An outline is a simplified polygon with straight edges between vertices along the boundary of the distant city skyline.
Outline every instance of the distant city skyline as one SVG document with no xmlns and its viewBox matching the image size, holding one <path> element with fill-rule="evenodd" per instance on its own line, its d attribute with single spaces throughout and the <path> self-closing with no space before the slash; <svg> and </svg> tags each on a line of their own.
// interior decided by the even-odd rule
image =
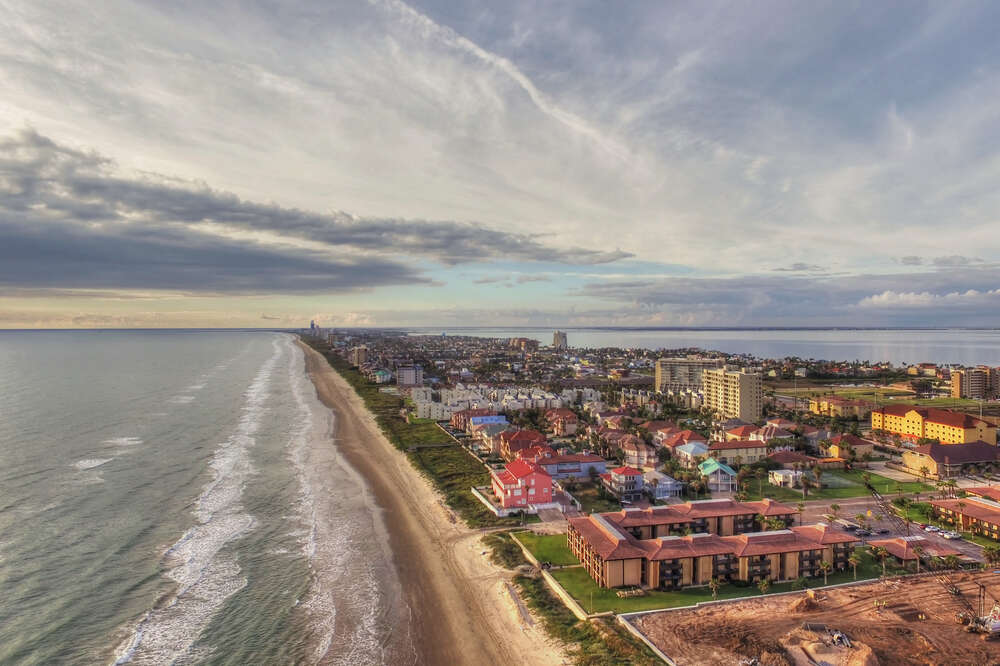
<svg viewBox="0 0 1000 666">
<path fill-rule="evenodd" d="M 999 128 L 1000 45 L 995 37 L 1000 5 L 918 4 L 647 2 L 504 3 L 372 0 L 368 3 L 299 2 L 277 9 L 269 5 L 13 2 L 0 6 L 0 81 L 0 328 L 189 327 L 417 326 L 859 326 L 1000 326 Z"/>
</svg>

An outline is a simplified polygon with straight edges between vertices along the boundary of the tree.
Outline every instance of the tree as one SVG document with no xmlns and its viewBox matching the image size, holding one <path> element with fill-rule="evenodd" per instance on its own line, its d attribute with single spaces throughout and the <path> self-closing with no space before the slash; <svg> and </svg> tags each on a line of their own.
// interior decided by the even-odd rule
<svg viewBox="0 0 1000 666">
<path fill-rule="evenodd" d="M 712 597 L 713 600 L 717 600 L 720 586 L 720 580 L 716 577 L 710 578 L 709 585 L 708 585 L 711 591 Z"/>
<path fill-rule="evenodd" d="M 889 555 L 888 550 L 884 547 L 880 546 L 873 549 L 873 554 L 881 561 L 882 569 L 882 576 L 885 577 L 886 575 L 886 559 Z"/>
<path fill-rule="evenodd" d="M 991 544 L 984 546 L 983 550 L 986 561 L 991 565 L 996 565 L 1000 560 L 1000 544 Z"/>
<path fill-rule="evenodd" d="M 808 497 L 808 492 L 812 485 L 807 476 L 802 476 L 800 479 L 800 483 L 802 491 L 803 497 L 804 498 Z"/>
<path fill-rule="evenodd" d="M 762 499 L 763 497 L 763 481 L 766 477 L 766 471 L 762 468 L 758 468 L 754 474 L 758 481 L 759 485 L 759 493 Z"/>
<path fill-rule="evenodd" d="M 912 549 L 916 557 L 916 573 L 919 574 L 920 572 L 920 565 L 922 556 L 924 552 L 923 547 L 919 546 L 914 546 Z"/>
<path fill-rule="evenodd" d="M 945 566 L 950 569 L 957 569 L 959 565 L 959 559 L 957 555 L 952 554 L 945 557 L 944 562 Z"/>
<path fill-rule="evenodd" d="M 829 508 L 831 514 L 834 520 L 836 520 L 838 516 L 841 506 L 836 503 L 832 503 Z"/>
<path fill-rule="evenodd" d="M 832 568 L 832 563 L 824 560 L 820 563 L 819 567 L 822 572 L 824 576 L 824 586 L 828 585 L 828 575 Z"/>
<path fill-rule="evenodd" d="M 821 466 L 817 464 L 813 468 L 812 472 L 816 480 L 816 484 L 818 489 L 822 489 L 821 479 L 823 474 L 823 470 Z"/>
<path fill-rule="evenodd" d="M 761 595 L 766 595 L 770 587 L 770 582 L 768 578 L 764 578 L 759 581 L 757 586 L 760 591 Z"/>
<path fill-rule="evenodd" d="M 805 504 L 802 502 L 798 502 L 796 505 L 796 510 L 799 515 L 799 525 L 802 526 L 802 515 L 805 509 Z"/>
<path fill-rule="evenodd" d="M 854 580 L 857 580 L 857 568 L 861 561 L 859 557 L 856 553 L 852 553 L 848 558 L 848 563 L 853 567 Z"/>
</svg>

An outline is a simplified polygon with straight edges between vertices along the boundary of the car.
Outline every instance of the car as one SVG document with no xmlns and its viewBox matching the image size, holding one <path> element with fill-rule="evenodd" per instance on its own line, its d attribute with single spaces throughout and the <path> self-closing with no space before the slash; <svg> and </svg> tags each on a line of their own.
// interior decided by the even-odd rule
<svg viewBox="0 0 1000 666">
<path fill-rule="evenodd" d="M 938 528 L 932 525 L 927 525 L 924 529 L 925 531 L 933 533 L 942 531 Z"/>
<path fill-rule="evenodd" d="M 919 527 L 920 529 L 924 529 L 929 526 L 928 525 L 923 523 L 915 523 L 917 527 Z"/>
<path fill-rule="evenodd" d="M 854 533 L 858 536 L 865 537 L 870 536 L 873 534 L 870 530 L 864 529 L 859 529 Z"/>
<path fill-rule="evenodd" d="M 892 531 L 888 528 L 882 527 L 877 530 L 878 534 L 888 534 Z"/>
</svg>

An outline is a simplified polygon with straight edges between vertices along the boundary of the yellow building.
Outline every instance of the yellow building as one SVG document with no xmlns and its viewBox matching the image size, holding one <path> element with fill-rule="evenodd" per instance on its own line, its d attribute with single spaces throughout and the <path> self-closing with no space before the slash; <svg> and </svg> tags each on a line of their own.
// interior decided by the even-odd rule
<svg viewBox="0 0 1000 666">
<path fill-rule="evenodd" d="M 956 444 L 983 441 L 995 446 L 997 442 L 997 429 L 985 421 L 964 413 L 941 409 L 917 407 L 903 404 L 886 406 L 871 412 L 871 425 L 873 430 L 883 430 L 914 441 L 922 438 L 935 439 L 944 444 Z"/>
<path fill-rule="evenodd" d="M 834 396 L 824 396 L 810 399 L 809 406 L 810 411 L 815 414 L 833 417 L 864 419 L 868 417 L 874 406 L 871 402 L 860 400 L 855 400 Z"/>
<path fill-rule="evenodd" d="M 704 406 L 715 410 L 722 419 L 736 418 L 750 422 L 760 421 L 762 411 L 763 395 L 761 374 L 741 370 L 734 370 L 723 367 L 716 369 L 705 369 L 702 374 L 704 401 Z"/>
</svg>

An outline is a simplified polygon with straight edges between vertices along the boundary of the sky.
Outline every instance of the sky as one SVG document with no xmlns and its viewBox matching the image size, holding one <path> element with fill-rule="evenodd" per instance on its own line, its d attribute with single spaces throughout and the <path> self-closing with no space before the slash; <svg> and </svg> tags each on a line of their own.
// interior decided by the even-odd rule
<svg viewBox="0 0 1000 666">
<path fill-rule="evenodd" d="M 1000 326 L 1000 61 L 1000 4 L 987 2 L 609 2 L 299 1 L 273 2 L 0 2 L 0 328 L 189 327 L 406 326 Z"/>
</svg>

